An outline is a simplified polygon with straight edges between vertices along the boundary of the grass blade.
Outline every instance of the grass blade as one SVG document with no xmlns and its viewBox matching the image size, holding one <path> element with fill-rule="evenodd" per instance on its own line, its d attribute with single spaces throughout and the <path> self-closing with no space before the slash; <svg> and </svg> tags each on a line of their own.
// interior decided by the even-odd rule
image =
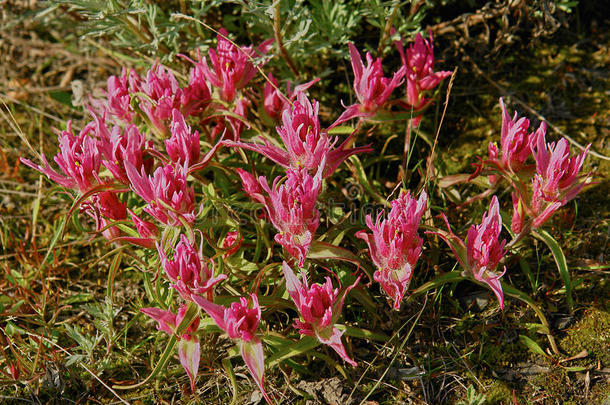
<svg viewBox="0 0 610 405">
<path fill-rule="evenodd" d="M 562 249 L 558 243 L 549 233 L 542 229 L 538 229 L 533 232 L 533 235 L 545 243 L 550 248 L 561 277 L 566 288 L 566 296 L 567 304 L 571 313 L 573 310 L 572 286 L 573 287 L 566 259 Z"/>
</svg>

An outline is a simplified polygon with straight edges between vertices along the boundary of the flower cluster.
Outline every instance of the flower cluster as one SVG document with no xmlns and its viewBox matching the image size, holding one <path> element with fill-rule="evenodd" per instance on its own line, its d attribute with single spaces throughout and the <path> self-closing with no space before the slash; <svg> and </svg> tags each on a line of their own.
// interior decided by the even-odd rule
<svg viewBox="0 0 610 405">
<path fill-rule="evenodd" d="M 512 120 L 506 109 L 504 101 L 500 99 L 502 114 L 501 146 L 500 150 L 491 142 L 489 146 L 489 159 L 487 163 L 492 172 L 489 176 L 491 184 L 495 184 L 503 177 L 507 179 L 513 187 L 512 195 L 513 211 L 511 226 L 513 232 L 519 234 L 529 228 L 539 228 L 561 207 L 574 198 L 589 181 L 589 174 L 580 175 L 590 144 L 578 155 L 571 157 L 569 143 L 564 137 L 557 142 L 546 143 L 546 126 L 543 121 L 535 132 L 528 132 L 529 120 L 514 113 Z M 527 164 L 528 159 L 534 160 L 535 171 Z"/>
<path fill-rule="evenodd" d="M 355 45 L 349 44 L 356 103 L 334 112 L 306 94 L 319 78 L 296 86 L 287 81 L 284 95 L 281 82 L 269 73 L 267 83 L 256 82 L 256 74 L 274 41 L 267 40 L 257 47 L 236 45 L 222 28 L 217 35 L 217 46 L 194 60 L 182 55 L 191 65 L 187 83 L 181 83 L 171 70 L 156 62 L 144 75 L 125 68 L 118 77 L 109 77 L 101 99 L 91 99 L 87 109 L 92 119 L 76 135 L 70 122 L 58 135 L 60 151 L 54 158 L 55 169 L 43 154 L 40 166 L 26 159 L 22 161 L 66 189 L 71 189 L 80 211 L 93 219 L 97 233 L 123 249 L 131 245 L 146 248 L 146 254 L 132 256 L 152 268 L 158 290 L 147 289 L 162 308 L 141 308 L 178 346 L 178 356 L 195 392 L 203 329 L 215 324 L 236 345 L 258 388 L 269 403 L 273 403 L 264 385 L 265 343 L 278 341 L 270 338 L 262 314 L 272 308 L 293 305 L 299 315 L 292 324 L 305 341 L 327 345 L 349 365 L 358 366 L 342 342 L 343 334 L 358 336 L 351 327 L 338 324 L 348 292 L 372 306 L 373 279 L 380 285 L 393 310 L 399 311 L 411 284 L 424 247 L 420 226 L 445 240 L 463 269 L 449 274 L 491 288 L 501 308 L 505 306 L 501 278 L 506 270 L 503 262 L 511 243 L 503 239 L 499 200 L 495 195 L 479 223 L 471 225 L 464 240 L 453 232 L 445 215 L 433 215 L 438 206 L 428 201 L 437 194 L 428 189 L 417 196 L 404 190 L 377 217 L 367 215 L 358 232 L 326 219 L 323 204 L 342 182 L 336 174 L 349 157 L 354 178 L 358 177 L 370 195 L 380 197 L 363 169 L 355 168 L 359 154 L 374 152 L 371 145 L 355 146 L 360 126 L 398 116 L 407 121 L 407 129 L 433 101 L 433 90 L 452 72 L 435 72 L 432 40 L 418 35 L 406 52 L 400 42 L 395 43 L 403 64 L 389 77 L 384 76 L 383 61 L 367 52 L 364 61 Z M 575 197 L 588 182 L 588 176 L 580 174 L 588 149 L 571 157 L 567 139 L 547 144 L 545 123 L 530 133 L 528 119 L 510 115 L 501 99 L 502 123 L 500 146 L 491 143 L 479 172 L 490 176 L 489 196 L 505 183 L 512 188 L 513 207 L 512 228 L 519 238 L 541 225 L 559 208 Z M 375 270 L 368 285 L 359 285 L 363 269 L 368 272 L 367 261 L 343 245 L 350 242 L 367 249 Z M 249 229 L 235 206 L 264 206 L 264 212 Z M 319 274 L 325 260 L 339 260 L 357 265 L 354 274 L 332 265 L 333 278 Z M 295 341 L 289 340 L 282 349 L 272 348 L 277 360 Z M 446 221 L 447 231 L 436 228 L 433 221 L 440 216 Z M 392 100 L 392 93 L 406 83 L 404 95 Z M 244 194 L 229 176 L 238 174 Z M 347 121 L 358 119 L 356 129 L 348 130 Z M 264 282 L 272 294 L 256 292 Z M 350 134 L 342 141 L 337 134 Z M 421 181 L 427 187 L 435 182 Z"/>
</svg>

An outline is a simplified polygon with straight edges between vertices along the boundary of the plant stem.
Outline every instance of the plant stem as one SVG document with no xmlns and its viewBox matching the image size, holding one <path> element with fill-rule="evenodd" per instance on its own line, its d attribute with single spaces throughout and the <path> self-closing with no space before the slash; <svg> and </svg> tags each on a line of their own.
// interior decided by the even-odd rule
<svg viewBox="0 0 610 405">
<path fill-rule="evenodd" d="M 296 79 L 299 77 L 299 73 L 294 62 L 285 48 L 282 40 L 281 33 L 280 7 L 280 0 L 276 0 L 274 7 L 274 23 L 273 25 L 275 40 L 278 46 L 280 53 L 293 73 Z"/>
</svg>

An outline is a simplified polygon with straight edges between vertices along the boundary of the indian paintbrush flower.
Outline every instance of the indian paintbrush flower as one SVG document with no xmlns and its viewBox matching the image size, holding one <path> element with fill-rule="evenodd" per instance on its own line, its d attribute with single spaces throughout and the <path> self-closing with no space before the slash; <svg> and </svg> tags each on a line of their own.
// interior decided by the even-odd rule
<svg viewBox="0 0 610 405">
<path fill-rule="evenodd" d="M 99 172 L 102 161 L 102 157 L 98 145 L 98 140 L 89 135 L 93 130 L 94 123 L 89 123 L 78 135 L 74 135 L 72 128 L 71 121 L 68 121 L 67 130 L 60 132 L 58 136 L 59 146 L 59 153 L 55 155 L 54 160 L 64 174 L 55 171 L 49 164 L 44 154 L 40 155 L 44 166 L 37 165 L 27 159 L 21 158 L 21 161 L 28 166 L 46 175 L 49 179 L 66 188 L 78 188 L 81 194 L 85 194 L 96 186 L 101 183 L 99 176 Z"/>
<path fill-rule="evenodd" d="M 195 392 L 195 381 L 198 371 L 200 359 L 200 345 L 196 333 L 201 319 L 197 315 L 178 337 L 177 332 L 178 327 L 184 319 L 188 309 L 187 305 L 183 304 L 179 309 L 177 314 L 154 307 L 140 309 L 140 311 L 155 320 L 158 324 L 157 329 L 165 332 L 171 336 L 175 336 L 179 339 L 178 346 L 179 359 L 189 378 L 192 392 Z"/>
<path fill-rule="evenodd" d="M 361 57 L 356 47 L 350 42 L 348 45 L 351 58 L 351 62 L 354 73 L 354 80 L 353 87 L 359 103 L 347 107 L 344 113 L 340 116 L 335 125 L 357 117 L 373 117 L 378 110 L 383 108 L 395 88 L 402 84 L 406 70 L 406 66 L 402 66 L 391 78 L 387 78 L 383 75 L 382 62 L 380 58 L 374 60 L 370 53 L 366 54 L 367 66 L 363 64 Z"/>
<path fill-rule="evenodd" d="M 496 270 L 506 253 L 504 249 L 507 240 L 498 240 L 502 229 L 502 220 L 499 209 L 499 203 L 497 197 L 493 196 L 488 210 L 484 213 L 481 224 L 471 226 L 468 232 L 466 243 L 451 231 L 447 218 L 442 214 L 448 228 L 448 232 L 441 231 L 433 232 L 443 238 L 452 250 L 463 269 L 462 275 L 471 278 L 480 283 L 487 284 L 497 297 L 500 307 L 504 308 L 503 292 L 500 279 L 506 270 L 505 266 L 500 274 Z"/>
<path fill-rule="evenodd" d="M 245 297 L 241 297 L 239 302 L 233 302 L 228 308 L 213 303 L 199 296 L 193 295 L 192 298 L 214 321 L 220 329 L 226 333 L 230 339 L 236 340 L 240 350 L 241 355 L 256 383 L 269 404 L 273 404 L 265 390 L 263 381 L 264 377 L 264 355 L 262 343 L 260 339 L 256 334 L 261 317 L 261 311 L 256 294 L 250 294 L 251 305 Z"/>
<path fill-rule="evenodd" d="M 182 234 L 179 241 L 173 250 L 173 259 L 168 258 L 162 245 L 157 242 L 157 249 L 162 266 L 166 274 L 172 283 L 171 286 L 187 301 L 191 300 L 191 295 L 205 295 L 208 300 L 212 299 L 214 285 L 227 278 L 226 274 L 221 274 L 214 278 L 214 262 L 210 260 L 211 266 L 204 262 L 203 252 L 203 240 L 198 250 L 193 246 L 186 236 Z"/>
<path fill-rule="evenodd" d="M 546 143 L 545 132 L 540 132 L 537 136 L 536 143 L 531 146 L 536 162 L 536 172 L 533 179 L 533 190 L 531 202 L 531 207 L 534 228 L 540 227 L 556 210 L 574 198 L 587 183 L 588 175 L 579 174 L 590 146 L 589 144 L 581 154 L 571 157 L 568 141 L 564 138 L 560 139 L 557 143 Z"/>
<path fill-rule="evenodd" d="M 543 122 L 535 132 L 528 132 L 529 128 L 529 120 L 524 117 L 519 118 L 516 111 L 512 119 L 508 113 L 502 98 L 500 98 L 500 104 L 502 111 L 502 123 L 500 149 L 493 143 L 489 143 L 488 152 L 490 161 L 495 162 L 499 167 L 512 173 L 517 173 L 525 166 L 525 162 L 532 153 L 531 148 L 538 136 L 546 131 L 546 126 Z M 495 182 L 495 177 L 491 177 L 491 183 Z"/>
<path fill-rule="evenodd" d="M 264 95 L 264 109 L 267 115 L 275 121 L 280 121 L 283 111 L 291 108 L 291 104 L 298 94 L 306 91 L 306 90 L 321 79 L 318 78 L 311 81 L 297 86 L 293 89 L 291 89 L 291 82 L 288 80 L 286 85 L 287 89 L 286 96 L 279 91 L 279 83 L 270 72 L 268 76 L 269 81 L 265 82 Z"/>
<path fill-rule="evenodd" d="M 321 175 L 323 163 L 314 178 L 303 169 L 299 170 L 288 170 L 285 182 L 280 183 L 282 177 L 278 176 L 274 181 L 272 187 L 269 187 L 267 180 L 264 176 L 260 176 L 257 182 L 253 175 L 243 170 L 238 169 L 245 190 L 252 199 L 264 204 L 269 218 L 279 233 L 275 234 L 275 241 L 282 245 L 291 255 L 297 259 L 300 267 L 304 265 L 307 253 L 315 232 L 319 225 L 320 212 L 315 208 L 316 201 L 321 188 L 322 182 Z"/>
<path fill-rule="evenodd" d="M 302 320 L 296 320 L 294 326 L 302 334 L 316 338 L 322 343 L 328 345 L 339 354 L 342 359 L 353 366 L 357 366 L 356 362 L 349 357 L 341 341 L 344 331 L 340 331 L 335 325 L 341 314 L 344 299 L 348 292 L 358 284 L 360 277 L 350 286 L 340 293 L 338 288 L 333 288 L 331 280 L 327 276 L 324 284 L 313 284 L 309 287 L 305 274 L 302 283 L 287 263 L 283 261 L 283 271 L 286 282 L 286 289 L 297 308 Z"/>
<path fill-rule="evenodd" d="M 165 141 L 165 147 L 170 160 L 178 165 L 189 167 L 198 162 L 201 150 L 199 142 L 199 135 L 197 131 L 192 131 L 190 126 L 187 125 L 184 116 L 175 108 L 172 112 L 172 121 L 170 127 L 171 137 Z"/>
<path fill-rule="evenodd" d="M 345 159 L 352 155 L 362 152 L 369 152 L 373 150 L 368 146 L 346 149 L 351 137 L 347 138 L 340 146 L 336 147 L 337 139 L 330 138 L 327 132 L 321 128 L 318 116 L 319 110 L 319 105 L 317 101 L 310 102 L 304 93 L 298 93 L 292 107 L 284 110 L 282 114 L 282 125 L 276 128 L 286 149 L 273 145 L 267 140 L 263 138 L 264 145 L 260 144 L 240 142 L 225 142 L 227 146 L 239 147 L 257 152 L 262 154 L 276 163 L 286 168 L 295 170 L 304 168 L 311 173 L 317 172 L 320 165 L 324 160 L 325 164 L 322 177 L 329 177 Z"/>
<path fill-rule="evenodd" d="M 170 164 L 157 168 L 152 175 L 147 175 L 143 168 L 139 173 L 134 165 L 127 161 L 124 165 L 133 190 L 149 204 L 144 210 L 160 222 L 170 226 L 181 226 L 182 220 L 188 223 L 193 223 L 195 219 L 195 213 L 194 190 L 187 183 L 185 169 L 180 166 Z"/>
<path fill-rule="evenodd" d="M 401 57 L 402 63 L 406 70 L 405 74 L 407 86 L 406 93 L 408 106 L 416 111 L 420 110 L 429 104 L 430 100 L 424 96 L 424 92 L 433 89 L 446 77 L 451 76 L 452 72 L 448 71 L 433 72 L 435 62 L 433 48 L 432 32 L 430 32 L 429 40 L 424 39 L 419 32 L 416 36 L 415 41 L 405 52 L 401 41 L 396 41 L 395 45 Z"/>
<path fill-rule="evenodd" d="M 218 41 L 216 49 L 209 49 L 209 59 L 213 68 L 211 70 L 205 57 L 203 60 L 203 74 L 211 84 L 220 90 L 220 97 L 227 102 L 232 102 L 234 99 L 238 90 L 246 86 L 256 73 L 256 69 L 252 62 L 252 58 L 257 56 L 266 54 L 271 47 L 273 41 L 272 39 L 265 41 L 257 47 L 256 52 L 251 46 L 247 47 L 238 47 L 226 38 L 228 34 L 224 28 L 221 28 L 217 36 Z"/>
<path fill-rule="evenodd" d="M 378 216 L 374 224 L 369 214 L 366 218 L 366 224 L 372 232 L 371 235 L 362 230 L 355 235 L 368 243 L 371 257 L 378 269 L 374 274 L 374 279 L 379 282 L 386 293 L 394 300 L 393 309 L 399 310 L 404 295 L 408 288 L 415 265 L 421 253 L 423 241 L 417 233 L 418 226 L 426 209 L 427 195 L 423 190 L 418 200 L 403 192 L 397 199 L 391 202 L 391 209 L 386 219 L 382 219 L 382 212 Z"/>
</svg>

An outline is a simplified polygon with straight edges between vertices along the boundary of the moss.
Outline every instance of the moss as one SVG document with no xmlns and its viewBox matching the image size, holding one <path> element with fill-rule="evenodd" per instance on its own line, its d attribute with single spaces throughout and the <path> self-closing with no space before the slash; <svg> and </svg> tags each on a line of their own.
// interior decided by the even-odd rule
<svg viewBox="0 0 610 405">
<path fill-rule="evenodd" d="M 567 331 L 567 336 L 561 340 L 561 348 L 569 355 L 575 355 L 587 349 L 589 360 L 600 361 L 605 366 L 610 364 L 610 334 L 610 313 L 597 309 L 590 309 L 585 312 L 583 318 L 579 321 Z"/>
<path fill-rule="evenodd" d="M 533 386 L 538 388 L 538 391 L 542 392 L 548 398 L 552 398 L 555 400 L 561 400 L 561 404 L 570 399 L 570 394 L 571 386 L 569 382 L 568 376 L 565 370 L 558 368 L 554 368 L 551 372 L 538 375 L 531 383 Z"/>
<path fill-rule="evenodd" d="M 490 385 L 484 393 L 486 397 L 486 404 L 494 404 L 511 403 L 512 399 L 512 389 L 504 383 L 498 380 L 493 380 Z"/>
</svg>

